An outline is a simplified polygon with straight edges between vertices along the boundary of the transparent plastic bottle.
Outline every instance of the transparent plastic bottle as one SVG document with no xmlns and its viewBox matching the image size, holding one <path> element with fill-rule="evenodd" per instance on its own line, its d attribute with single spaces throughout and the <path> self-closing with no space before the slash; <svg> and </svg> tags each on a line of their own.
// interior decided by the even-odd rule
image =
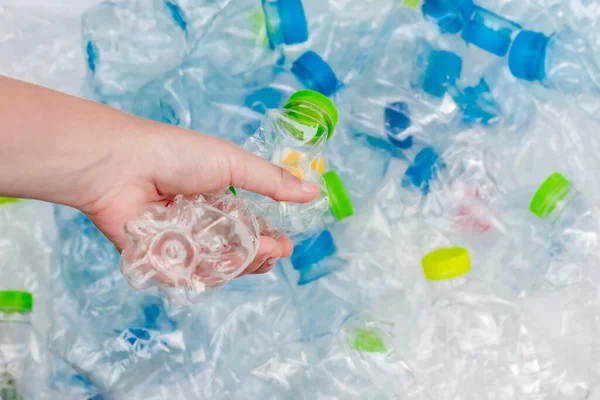
<svg viewBox="0 0 600 400">
<path fill-rule="evenodd" d="M 246 142 L 246 149 L 302 178 L 322 183 L 322 193 L 313 202 L 306 204 L 282 203 L 251 193 L 241 193 L 230 187 L 231 192 L 202 195 L 192 198 L 177 197 L 172 207 L 152 207 L 146 210 L 135 220 L 129 222 L 125 228 L 132 239 L 124 251 L 121 260 L 121 271 L 133 288 L 142 289 L 157 286 L 165 292 L 183 292 L 187 301 L 194 301 L 196 296 L 211 288 L 219 286 L 238 276 L 254 258 L 258 249 L 260 235 L 276 237 L 285 234 L 304 233 L 317 230 L 329 220 L 347 218 L 352 212 L 351 205 L 339 178 L 333 170 L 322 176 L 311 167 L 320 154 L 327 138 L 333 134 L 337 120 L 337 112 L 332 102 L 320 93 L 305 91 L 292 95 L 282 110 L 269 110 L 259 130 Z"/>
<path fill-rule="evenodd" d="M 600 220 L 596 212 L 587 204 L 585 199 L 578 190 L 569 180 L 559 173 L 554 173 L 537 189 L 531 199 L 530 210 L 534 215 L 550 224 L 554 233 L 566 248 L 580 254 L 590 255 L 594 253 L 600 244 Z"/>
<path fill-rule="evenodd" d="M 25 363 L 30 351 L 30 340 L 32 333 L 29 316 L 33 306 L 33 297 L 31 293 L 14 291 L 0 291 L 0 397 L 4 400 L 22 400 L 23 398 L 19 393 L 19 386 L 27 384 L 21 381 Z"/>
<path fill-rule="evenodd" d="M 327 96 L 334 94 L 339 88 L 347 84 L 361 73 L 366 62 L 385 42 L 389 33 L 389 27 L 394 18 L 395 4 L 389 0 L 381 0 L 367 4 L 356 0 L 342 1 L 330 1 L 306 0 L 302 3 L 307 33 L 307 39 L 303 44 L 284 48 L 285 62 L 306 88 L 320 92 Z M 266 0 L 264 2 L 267 16 L 270 5 L 278 3 Z"/>
<path fill-rule="evenodd" d="M 309 38 L 301 0 L 283 0 L 271 2 L 263 2 L 262 6 L 253 1 L 245 0 L 240 2 L 232 2 L 215 16 L 210 22 L 203 33 L 198 39 L 190 53 L 189 60 L 198 70 L 202 70 L 206 78 L 210 78 L 211 85 L 216 86 L 233 76 L 257 69 L 266 66 L 274 66 L 281 62 L 283 47 L 305 42 Z"/>
<path fill-rule="evenodd" d="M 77 302 L 81 310 L 86 310 L 95 316 L 109 315 L 121 309 L 123 292 L 126 286 L 122 281 L 118 268 L 119 254 L 112 243 L 100 232 L 87 216 L 76 210 L 63 206 L 54 206 L 54 217 L 58 228 L 59 248 L 57 252 L 59 258 L 57 262 L 60 267 L 62 282 L 72 301 Z"/>
<path fill-rule="evenodd" d="M 423 14 L 435 20 L 442 33 L 455 34 L 461 32 L 462 39 L 467 43 L 478 47 L 498 57 L 504 57 L 508 52 L 515 34 L 521 30 L 521 26 L 517 23 L 504 18 L 485 8 L 475 5 L 473 0 L 424 0 L 422 7 Z"/>
<path fill-rule="evenodd" d="M 520 32 L 514 41 L 509 54 L 509 67 L 512 74 L 517 78 L 529 81 L 538 81 L 545 87 L 555 89 L 567 94 L 584 94 L 596 96 L 600 95 L 600 69 L 595 58 L 595 53 L 586 39 L 579 36 L 570 28 L 566 26 L 549 36 L 539 32 L 525 30 Z"/>
<path fill-rule="evenodd" d="M 172 69 L 180 63 L 187 51 L 186 37 L 184 28 L 173 16 L 173 9 L 168 6 L 169 2 L 162 0 L 130 0 L 122 2 L 103 2 L 87 11 L 82 18 L 82 31 L 88 70 L 88 85 L 102 99 L 135 93 L 142 85 Z"/>
<path fill-rule="evenodd" d="M 423 272 L 429 283 L 429 295 L 419 315 L 410 340 L 410 355 L 408 361 L 415 369 L 417 377 L 422 381 L 442 383 L 441 385 L 429 384 L 428 389 L 433 398 L 453 398 L 445 390 L 443 383 L 452 381 L 459 377 L 461 388 L 469 387 L 469 393 L 487 393 L 495 388 L 478 379 L 475 372 L 480 368 L 500 374 L 504 371 L 499 368 L 508 360 L 504 359 L 514 350 L 510 347 L 518 345 L 519 328 L 518 307 L 511 302 L 495 294 L 494 290 L 487 285 L 472 278 L 468 274 L 471 269 L 471 261 L 468 249 L 457 247 L 438 249 L 422 258 Z M 440 363 L 444 363 L 444 368 L 433 368 Z M 471 363 L 476 363 L 477 368 L 470 370 Z M 511 377 L 508 372 L 504 379 Z"/>
</svg>

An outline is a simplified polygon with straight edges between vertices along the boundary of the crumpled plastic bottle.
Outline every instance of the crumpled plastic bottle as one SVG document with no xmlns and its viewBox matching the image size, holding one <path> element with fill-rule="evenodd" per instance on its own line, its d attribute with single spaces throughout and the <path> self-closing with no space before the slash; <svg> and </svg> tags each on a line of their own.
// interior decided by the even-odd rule
<svg viewBox="0 0 600 400">
<path fill-rule="evenodd" d="M 531 198 L 530 211 L 536 216 L 549 224 L 556 238 L 565 249 L 575 254 L 589 256 L 596 252 L 599 244 L 600 226 L 600 220 L 594 209 L 590 207 L 581 193 L 569 180 L 559 173 L 554 173 L 537 189 Z"/>
<path fill-rule="evenodd" d="M 142 290 L 156 285 L 172 299 L 178 298 L 185 302 L 197 300 L 208 289 L 220 286 L 239 275 L 254 258 L 258 249 L 260 234 L 277 238 L 283 234 L 305 233 L 317 230 L 329 220 L 343 219 L 352 214 L 352 207 L 341 181 L 333 170 L 322 175 L 313 169 L 325 142 L 333 133 L 337 120 L 337 112 L 332 102 L 317 92 L 303 91 L 292 96 L 282 110 L 269 110 L 259 130 L 246 143 L 247 150 L 286 169 L 300 178 L 322 183 L 322 192 L 315 200 L 307 204 L 282 203 L 251 193 L 243 193 L 230 187 L 230 192 L 201 195 L 193 198 L 177 197 L 171 207 L 151 207 L 141 213 L 137 219 L 129 222 L 125 228 L 132 239 L 124 251 L 121 260 L 121 271 L 133 288 Z"/>
<path fill-rule="evenodd" d="M 455 34 L 461 32 L 462 39 L 467 43 L 478 47 L 498 57 L 504 57 L 509 51 L 515 33 L 521 30 L 521 26 L 517 23 L 502 17 L 487 9 L 474 4 L 473 0 L 424 0 L 422 7 L 423 14 L 433 19 L 443 33 Z"/>
<path fill-rule="evenodd" d="M 165 73 L 178 65 L 187 52 L 187 46 L 184 28 L 173 16 L 173 8 L 169 7 L 170 2 L 162 0 L 130 0 L 123 2 L 103 2 L 87 11 L 82 18 L 83 37 L 89 77 L 88 84 L 101 100 L 107 101 L 112 98 L 135 93 L 145 83 Z"/>
<path fill-rule="evenodd" d="M 510 381 L 512 374 L 507 370 L 502 369 L 510 355 L 517 348 L 520 329 L 519 312 L 517 305 L 497 295 L 491 287 L 468 276 L 471 266 L 471 260 L 467 249 L 458 247 L 440 249 L 426 255 L 422 260 L 423 271 L 430 284 L 430 293 L 429 300 L 418 315 L 410 340 L 408 362 L 421 382 L 430 382 L 427 388 L 433 398 L 446 399 L 455 398 L 460 391 L 468 387 L 469 393 L 477 393 L 485 398 L 491 391 L 501 393 L 506 387 L 516 387 L 515 382 Z M 487 382 L 479 377 L 492 374 L 491 382 Z M 441 361 L 445 364 L 444 368 L 435 368 Z"/>
<path fill-rule="evenodd" d="M 10 400 L 22 400 L 23 398 L 19 393 L 19 387 L 27 382 L 21 382 L 25 362 L 30 352 L 32 329 L 28 315 L 31 311 L 33 306 L 33 297 L 31 293 L 14 291 L 0 291 L 0 398 Z"/>
<path fill-rule="evenodd" d="M 555 89 L 568 95 L 585 94 L 596 96 L 600 95 L 600 69 L 594 55 L 594 51 L 586 39 L 578 36 L 569 26 L 565 26 L 550 36 L 538 32 L 526 30 L 521 31 L 514 40 L 509 56 L 509 65 L 511 73 L 517 78 L 532 82 L 538 81 L 547 88 Z"/>
</svg>

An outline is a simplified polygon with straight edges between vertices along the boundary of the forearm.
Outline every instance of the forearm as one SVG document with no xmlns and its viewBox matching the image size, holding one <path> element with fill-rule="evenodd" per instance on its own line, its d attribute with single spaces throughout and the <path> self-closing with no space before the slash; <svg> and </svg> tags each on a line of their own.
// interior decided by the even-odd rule
<svg viewBox="0 0 600 400">
<path fill-rule="evenodd" d="M 112 108 L 16 80 L 0 77 L 0 196 L 31 198 L 77 206 L 94 197 L 89 195 L 102 188 L 94 188 L 96 176 L 115 174 L 115 178 L 124 171 L 117 170 L 127 161 L 111 162 L 116 157 L 124 157 L 120 149 L 133 147 L 135 127 L 140 120 Z M 100 166 L 113 165 L 112 170 Z"/>
</svg>

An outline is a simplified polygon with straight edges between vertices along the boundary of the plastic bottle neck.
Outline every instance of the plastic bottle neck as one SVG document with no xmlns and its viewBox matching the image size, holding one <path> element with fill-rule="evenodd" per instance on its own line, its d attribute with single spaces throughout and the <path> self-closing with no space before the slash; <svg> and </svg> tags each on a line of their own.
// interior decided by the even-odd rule
<svg viewBox="0 0 600 400">
<path fill-rule="evenodd" d="M 295 137 L 301 140 L 311 142 L 317 142 L 321 138 L 326 140 L 332 135 L 331 128 L 333 125 L 333 121 L 326 111 L 320 107 L 310 102 L 302 100 L 296 100 L 288 103 L 282 113 L 291 119 L 294 123 L 290 124 L 289 129 L 291 134 Z"/>
<path fill-rule="evenodd" d="M 29 324 L 30 322 L 29 313 L 13 312 L 6 312 L 0 311 L 0 324 L 6 323 L 23 324 Z"/>
</svg>

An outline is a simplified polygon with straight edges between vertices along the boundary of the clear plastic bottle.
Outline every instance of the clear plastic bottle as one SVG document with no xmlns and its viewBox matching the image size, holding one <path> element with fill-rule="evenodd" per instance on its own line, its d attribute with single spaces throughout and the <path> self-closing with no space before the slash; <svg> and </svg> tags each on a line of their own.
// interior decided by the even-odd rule
<svg viewBox="0 0 600 400">
<path fill-rule="evenodd" d="M 216 15 L 210 22 L 190 53 L 188 61 L 216 86 L 236 75 L 245 73 L 266 66 L 274 66 L 281 62 L 283 47 L 305 42 L 309 38 L 301 0 L 284 0 L 269 2 L 263 2 L 262 6 L 253 1 L 244 0 L 240 2 L 232 2 Z"/>
<path fill-rule="evenodd" d="M 82 30 L 84 45 L 84 52 L 87 56 L 88 82 L 92 89 L 101 99 L 131 94 L 135 93 L 142 85 L 174 68 L 181 62 L 187 51 L 186 37 L 184 28 L 173 16 L 173 8 L 168 7 L 169 2 L 162 0 L 130 0 L 123 2 L 103 2 L 87 11 L 82 18 Z"/>
<path fill-rule="evenodd" d="M 516 350 L 510 347 L 518 345 L 519 327 L 518 306 L 498 295 L 487 285 L 472 278 L 468 274 L 471 269 L 471 261 L 468 249 L 457 247 L 438 249 L 422 258 L 423 272 L 429 283 L 429 295 L 419 315 L 409 340 L 410 355 L 407 359 L 415 369 L 417 377 L 422 381 L 442 383 L 441 385 L 432 384 L 427 387 L 433 398 L 452 398 L 456 396 L 445 392 L 444 382 L 454 381 L 459 376 L 461 388 L 469 387 L 469 393 L 479 393 L 483 396 L 497 388 L 479 380 L 476 372 L 480 367 L 487 372 L 504 373 L 500 368 L 507 361 L 504 357 Z M 511 374 L 507 373 L 500 381 L 510 378 Z M 443 362 L 444 368 L 433 368 Z M 469 368 L 474 364 L 478 367 L 473 369 Z"/>
<path fill-rule="evenodd" d="M 496 14 L 489 10 L 474 4 L 473 0 L 424 0 L 422 7 L 423 14 L 435 20 L 442 33 L 455 34 L 461 32 L 462 39 L 467 43 L 478 47 L 498 57 L 504 57 L 508 52 L 515 34 L 521 30 L 521 26 L 515 22 L 511 21 Z"/>
<path fill-rule="evenodd" d="M 194 301 L 196 295 L 223 284 L 239 275 L 254 258 L 258 249 L 260 235 L 276 237 L 285 234 L 305 233 L 316 230 L 331 220 L 345 218 L 352 214 L 351 204 L 339 178 L 333 170 L 322 176 L 311 167 L 321 153 L 325 142 L 333 133 L 337 120 L 337 112 L 332 102 L 320 93 L 305 91 L 292 95 L 282 110 L 269 110 L 260 128 L 247 142 L 246 149 L 261 157 L 282 167 L 302 178 L 322 183 L 322 193 L 313 202 L 306 204 L 282 203 L 251 193 L 238 193 L 231 187 L 231 192 L 203 195 L 191 199 L 179 197 L 171 207 L 152 207 L 143 212 L 137 219 L 128 223 L 126 229 L 132 239 L 124 251 L 121 260 L 121 271 L 133 288 L 141 290 L 155 285 L 167 293 L 173 291 L 185 294 L 186 300 Z"/>
<path fill-rule="evenodd" d="M 14 291 L 0 291 L 0 398 L 7 400 L 22 400 L 18 386 L 27 384 L 21 381 L 25 363 L 30 351 L 30 341 L 32 333 L 31 324 L 28 314 L 32 311 L 33 303 L 33 297 L 31 293 Z"/>
<path fill-rule="evenodd" d="M 514 41 L 509 54 L 509 65 L 511 73 L 516 77 L 528 81 L 537 81 L 546 87 L 558 90 L 566 94 L 586 94 L 596 96 L 600 95 L 600 69 L 594 55 L 595 53 L 586 39 L 579 36 L 570 28 L 566 26 L 549 36 L 539 32 L 525 30 L 520 32 Z"/>
<path fill-rule="evenodd" d="M 367 4 L 356 0 L 342 1 L 332 1 L 304 0 L 302 4 L 307 28 L 307 40 L 302 45 L 284 48 L 286 63 L 306 88 L 317 91 L 329 96 L 360 74 L 366 62 L 387 39 L 390 25 L 394 18 L 395 4 L 389 0 L 381 0 Z M 274 2 L 265 0 L 265 9 Z"/>
<path fill-rule="evenodd" d="M 531 199 L 530 210 L 533 214 L 551 225 L 554 233 L 566 248 L 580 254 L 590 255 L 594 253 L 600 244 L 600 219 L 594 210 L 587 204 L 585 199 L 578 190 L 569 180 L 559 173 L 554 173 L 537 189 Z"/>
</svg>

